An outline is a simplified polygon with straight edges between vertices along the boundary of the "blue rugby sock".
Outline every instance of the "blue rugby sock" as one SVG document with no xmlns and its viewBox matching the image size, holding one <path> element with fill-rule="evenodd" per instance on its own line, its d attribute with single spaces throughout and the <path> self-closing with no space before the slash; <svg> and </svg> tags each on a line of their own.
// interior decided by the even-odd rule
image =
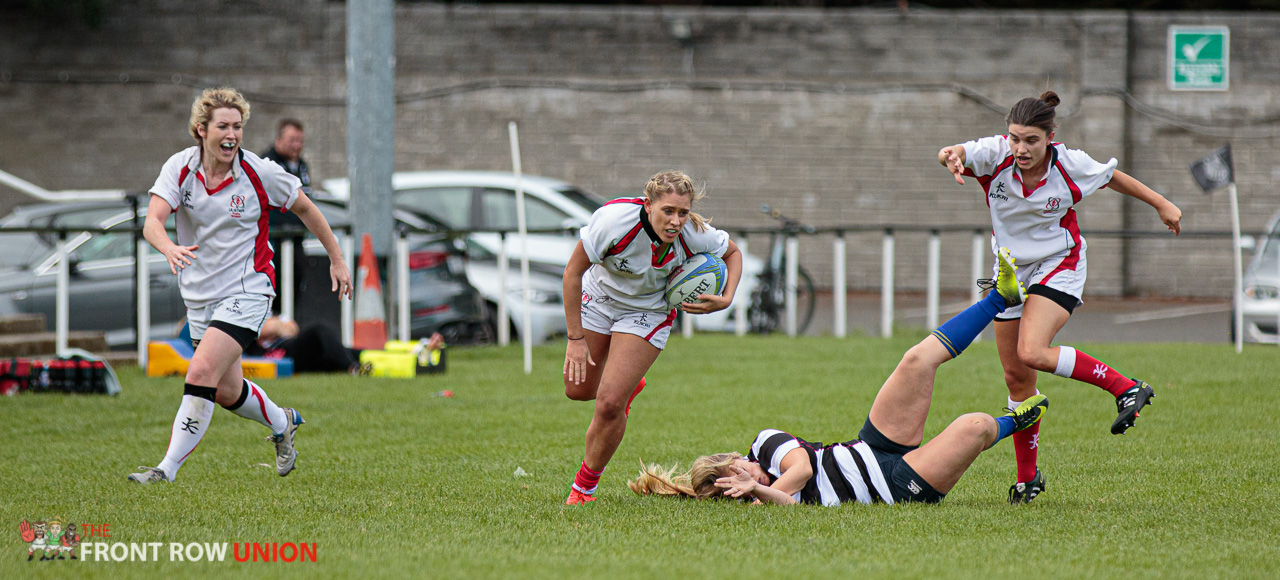
<svg viewBox="0 0 1280 580">
<path fill-rule="evenodd" d="M 998 292 L 992 291 L 984 298 L 950 319 L 933 332 L 954 358 L 966 349 L 971 343 L 999 313 L 1006 309 L 1006 301 Z"/>
<path fill-rule="evenodd" d="M 993 444 L 1014 433 L 1015 423 L 1013 417 L 1005 416 L 995 418 L 998 428 L 997 438 Z"/>
</svg>

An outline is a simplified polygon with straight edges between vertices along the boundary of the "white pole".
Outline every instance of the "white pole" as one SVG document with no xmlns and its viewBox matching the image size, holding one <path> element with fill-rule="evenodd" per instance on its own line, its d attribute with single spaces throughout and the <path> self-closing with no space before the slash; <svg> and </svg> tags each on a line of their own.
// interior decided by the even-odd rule
<svg viewBox="0 0 1280 580">
<path fill-rule="evenodd" d="M 694 337 L 694 325 L 693 316 L 687 313 L 683 313 L 681 316 L 682 320 L 681 329 L 683 338 L 690 339 Z"/>
<path fill-rule="evenodd" d="M 940 259 L 940 236 L 938 231 L 934 230 L 930 234 L 928 245 L 927 283 L 926 292 L 926 329 L 937 329 L 939 316 L 939 281 Z"/>
<path fill-rule="evenodd" d="M 834 316 L 833 333 L 835 337 L 843 339 L 846 335 L 846 304 L 847 292 L 846 269 L 846 246 L 843 232 L 838 232 L 833 242 L 833 282 Z"/>
<path fill-rule="evenodd" d="M 398 337 L 400 341 L 409 341 L 411 337 L 409 287 L 409 245 L 406 232 L 400 232 L 396 240 L 396 281 L 397 289 L 396 293 L 398 322 Z"/>
<path fill-rule="evenodd" d="M 340 322 L 342 341 L 345 346 L 349 348 L 353 346 L 353 300 L 340 298 Z M 354 233 L 349 231 L 341 238 L 342 252 L 348 262 L 354 264 L 358 264 L 358 260 L 354 259 Z M 352 281 L 356 284 L 360 283 L 359 279 Z M 358 271 L 358 267 L 353 270 L 353 274 Z"/>
<path fill-rule="evenodd" d="M 971 275 L 972 281 L 970 299 L 971 303 L 976 303 L 982 298 L 981 294 L 981 290 L 975 281 L 984 277 L 984 236 L 982 231 L 978 231 L 973 234 L 971 249 Z"/>
<path fill-rule="evenodd" d="M 55 323 L 56 339 L 55 350 L 59 355 L 68 348 L 69 305 L 69 262 L 68 241 L 64 231 L 58 243 L 58 265 L 56 277 L 55 316 Z"/>
<path fill-rule="evenodd" d="M 749 293 L 742 293 L 740 284 L 739 289 L 734 297 L 736 310 L 735 319 L 735 335 L 739 336 L 743 336 L 747 333 L 748 327 L 748 310 L 751 297 Z M 748 253 L 748 242 L 745 235 L 740 240 L 736 242 L 739 250 L 744 256 Z"/>
<path fill-rule="evenodd" d="M 513 120 L 508 125 L 516 187 L 516 203 L 518 232 L 521 250 L 522 303 L 523 311 L 521 332 L 524 349 L 524 374 L 531 374 L 532 368 L 531 306 L 527 241 L 526 217 L 517 127 Z"/>
<path fill-rule="evenodd" d="M 797 297 L 798 275 L 798 238 L 794 236 L 789 236 L 786 241 L 785 292 L 785 329 L 787 335 L 793 337 L 797 335 Z"/>
<path fill-rule="evenodd" d="M 975 281 L 983 277 L 984 259 L 984 233 L 980 230 L 974 233 L 971 246 L 971 259 L 970 300 L 971 304 L 975 304 L 982 299 L 981 289 Z M 980 332 L 974 339 L 974 342 L 980 341 L 982 336 Z"/>
<path fill-rule="evenodd" d="M 498 276 L 497 309 L 496 321 L 499 346 L 508 346 L 510 341 L 510 329 L 508 309 L 506 301 L 509 294 L 507 288 L 507 275 L 509 267 L 506 252 L 506 232 L 500 232 L 499 237 L 499 242 L 497 257 Z"/>
<path fill-rule="evenodd" d="M 894 303 L 894 235 L 892 230 L 886 230 L 882 246 L 882 289 L 881 334 L 883 338 L 891 338 L 893 333 Z"/>
<path fill-rule="evenodd" d="M 1243 314 L 1242 263 L 1240 243 L 1240 226 L 1236 183 L 1232 182 L 1229 186 L 1229 203 L 1231 212 L 1233 244 L 1233 255 L 1234 277 L 1233 298 L 1235 315 L 1234 320 L 1235 351 L 1241 354 L 1243 346 Z"/>
<path fill-rule="evenodd" d="M 149 255 L 150 245 L 146 240 L 140 239 L 137 244 L 136 251 L 136 275 L 138 292 L 137 299 L 137 331 L 136 336 L 138 360 L 139 367 L 145 370 L 147 365 L 150 323 L 150 308 Z"/>
<path fill-rule="evenodd" d="M 295 297 L 294 262 L 295 258 L 294 251 L 294 246 L 292 238 L 286 238 L 282 240 L 281 255 L 281 316 L 290 320 L 294 320 L 295 308 Z"/>
</svg>

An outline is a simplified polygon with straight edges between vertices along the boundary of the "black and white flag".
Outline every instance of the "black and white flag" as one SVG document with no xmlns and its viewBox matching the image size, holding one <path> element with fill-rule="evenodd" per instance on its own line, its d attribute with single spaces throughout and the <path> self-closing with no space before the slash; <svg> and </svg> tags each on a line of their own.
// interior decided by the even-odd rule
<svg viewBox="0 0 1280 580">
<path fill-rule="evenodd" d="M 1218 188 L 1234 182 L 1234 172 L 1231 153 L 1231 147 L 1229 143 L 1217 151 L 1191 164 L 1190 170 L 1194 178 L 1206 194 Z"/>
</svg>

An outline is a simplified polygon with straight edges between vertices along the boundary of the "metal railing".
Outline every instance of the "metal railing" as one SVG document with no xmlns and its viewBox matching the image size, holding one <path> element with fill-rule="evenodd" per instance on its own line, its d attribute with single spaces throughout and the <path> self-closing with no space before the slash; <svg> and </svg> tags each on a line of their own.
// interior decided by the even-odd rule
<svg viewBox="0 0 1280 580">
<path fill-rule="evenodd" d="M 983 278 L 990 226 L 852 225 L 835 227 L 820 227 L 802 231 L 786 231 L 786 335 L 796 336 L 796 289 L 799 236 L 832 236 L 832 243 L 835 337 L 845 337 L 847 313 L 844 297 L 848 290 L 846 271 L 846 234 L 881 232 L 881 337 L 893 336 L 895 245 L 899 233 L 927 233 L 926 324 L 930 329 L 938 325 L 940 292 L 939 284 L 941 233 L 971 232 L 971 279 Z M 137 333 L 139 363 L 145 366 L 150 325 L 150 280 L 149 261 L 154 251 L 142 237 L 140 227 L 91 228 L 81 227 L 2 227 L 0 233 L 51 233 L 59 236 L 55 250 L 56 274 L 55 322 L 56 348 L 61 352 L 67 348 L 69 319 L 70 254 L 84 239 L 70 234 L 132 234 L 135 238 Z M 505 253 L 505 238 L 516 230 L 431 230 L 399 227 L 393 250 L 395 329 L 399 340 L 408 340 L 410 331 L 408 275 L 410 247 L 408 236 L 418 234 L 459 238 L 478 233 L 497 233 L 500 238 L 498 256 L 499 284 L 499 342 L 506 345 L 510 338 L 505 331 L 505 283 L 508 265 Z M 292 317 L 295 303 L 293 276 L 294 253 L 291 239 L 304 234 L 306 230 L 286 229 L 276 233 L 287 241 L 281 245 L 281 313 Z M 350 226 L 338 225 L 332 228 L 352 269 L 353 284 L 357 284 L 358 257 L 354 256 L 355 245 Z M 1168 232 L 1141 232 L 1118 230 L 1089 230 L 1086 237 L 1141 238 L 1168 238 Z M 778 228 L 726 228 L 744 253 L 748 250 L 748 235 L 778 233 Z M 341 303 L 341 332 L 344 343 L 350 345 L 353 334 L 353 301 L 346 300 Z M 746 334 L 747 296 L 736 302 L 736 334 Z M 1230 231 L 1183 231 L 1181 238 L 1231 238 Z M 533 234 L 563 234 L 572 229 L 528 229 Z M 686 336 L 692 336 L 693 327 L 688 316 L 681 329 Z M 1261 232 L 1248 235 L 1262 240 L 1272 234 Z M 979 290 L 973 286 L 969 300 L 979 299 Z"/>
</svg>

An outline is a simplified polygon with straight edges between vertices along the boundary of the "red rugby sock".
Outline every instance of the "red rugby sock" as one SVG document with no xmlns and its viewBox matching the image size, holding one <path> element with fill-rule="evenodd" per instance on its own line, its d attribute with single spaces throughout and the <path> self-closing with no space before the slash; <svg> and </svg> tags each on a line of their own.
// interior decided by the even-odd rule
<svg viewBox="0 0 1280 580">
<path fill-rule="evenodd" d="M 1092 384 L 1118 397 L 1137 383 L 1111 368 L 1086 353 L 1067 346 L 1060 346 L 1057 367 L 1053 374 Z"/>
<path fill-rule="evenodd" d="M 604 470 L 594 471 L 589 468 L 584 460 L 575 477 L 573 488 L 584 494 L 593 494 L 597 487 L 600 478 Z"/>
</svg>

